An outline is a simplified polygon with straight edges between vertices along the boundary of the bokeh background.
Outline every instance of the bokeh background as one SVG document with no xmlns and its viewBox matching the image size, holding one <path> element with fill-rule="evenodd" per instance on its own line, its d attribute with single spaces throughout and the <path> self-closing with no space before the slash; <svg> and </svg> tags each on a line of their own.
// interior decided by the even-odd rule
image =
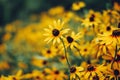
<svg viewBox="0 0 120 80">
<path fill-rule="evenodd" d="M 43 11 L 47 11 L 49 8 L 54 7 L 59 5 L 64 6 L 66 10 L 70 10 L 71 8 L 72 3 L 76 1 L 80 1 L 78 0 L 0 0 L 0 26 L 4 26 L 4 25 L 13 21 L 17 19 L 26 20 L 27 20 L 30 15 L 34 14 L 38 14 L 42 12 Z M 117 0 L 81 0 L 85 2 L 87 6 L 86 7 L 87 9 L 91 9 L 100 11 L 104 9 L 107 9 L 111 7 L 113 2 Z M 120 2 L 119 0 L 116 1 Z"/>
</svg>

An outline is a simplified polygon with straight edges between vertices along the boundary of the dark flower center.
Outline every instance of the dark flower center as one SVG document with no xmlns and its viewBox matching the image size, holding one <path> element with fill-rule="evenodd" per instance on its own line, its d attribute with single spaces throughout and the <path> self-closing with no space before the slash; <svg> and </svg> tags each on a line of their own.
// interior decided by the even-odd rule
<svg viewBox="0 0 120 80">
<path fill-rule="evenodd" d="M 87 68 L 87 71 L 94 71 L 95 70 L 94 66 L 89 65 Z"/>
<path fill-rule="evenodd" d="M 14 76 L 13 79 L 13 80 L 17 80 Z"/>
<path fill-rule="evenodd" d="M 112 32 L 112 36 L 116 36 L 114 37 L 119 36 L 120 36 L 120 30 L 115 30 Z"/>
<path fill-rule="evenodd" d="M 38 76 L 36 76 L 36 79 L 40 80 L 40 77 Z"/>
<path fill-rule="evenodd" d="M 49 50 L 47 50 L 47 53 L 50 54 L 52 52 Z"/>
<path fill-rule="evenodd" d="M 65 59 L 65 56 L 61 56 L 61 59 Z"/>
<path fill-rule="evenodd" d="M 47 63 L 48 62 L 44 60 L 43 63 L 43 65 L 46 65 Z"/>
<path fill-rule="evenodd" d="M 95 76 L 94 75 L 93 80 L 99 80 L 99 76 Z"/>
<path fill-rule="evenodd" d="M 111 29 L 110 25 L 109 27 L 108 25 L 106 28 L 107 31 L 110 31 Z"/>
<path fill-rule="evenodd" d="M 93 22 L 95 17 L 95 15 L 93 13 L 89 19 L 90 22 Z"/>
<path fill-rule="evenodd" d="M 58 29 L 54 29 L 53 28 L 52 33 L 55 37 L 59 35 L 60 31 Z"/>
<path fill-rule="evenodd" d="M 86 52 L 87 50 L 85 47 L 84 51 Z"/>
<path fill-rule="evenodd" d="M 72 43 L 73 42 L 73 38 L 69 36 L 67 38 L 68 43 Z"/>
<path fill-rule="evenodd" d="M 76 71 L 76 67 L 71 67 L 70 69 L 70 73 L 75 73 Z"/>
<path fill-rule="evenodd" d="M 114 71 L 114 75 L 117 76 L 118 76 L 120 72 L 118 71 L 120 70 L 115 69 Z"/>
<path fill-rule="evenodd" d="M 53 73 L 58 74 L 59 74 L 59 71 L 57 70 Z"/>
</svg>

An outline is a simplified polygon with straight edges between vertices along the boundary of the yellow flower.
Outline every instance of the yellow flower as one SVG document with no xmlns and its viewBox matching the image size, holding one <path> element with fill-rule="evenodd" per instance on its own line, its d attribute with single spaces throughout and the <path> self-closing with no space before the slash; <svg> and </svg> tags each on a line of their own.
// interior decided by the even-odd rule
<svg viewBox="0 0 120 80">
<path fill-rule="evenodd" d="M 87 5 L 83 2 L 81 1 L 77 2 L 76 2 L 72 4 L 72 10 L 76 10 L 75 11 L 79 10 Z"/>
<path fill-rule="evenodd" d="M 83 25 L 88 28 L 88 27 L 97 28 L 95 27 L 99 25 L 98 24 L 101 22 L 100 19 L 96 16 L 94 15 L 96 14 L 91 14 L 90 16 L 82 20 L 82 25 Z"/>
<path fill-rule="evenodd" d="M 109 78 L 109 80 L 119 80 L 120 76 L 120 68 L 111 69 L 110 66 L 108 66 L 106 72 L 106 73 Z"/>
<path fill-rule="evenodd" d="M 109 62 L 111 66 L 111 68 L 120 68 L 120 51 L 118 52 L 117 53 L 117 54 L 115 53 L 103 55 L 102 58 L 107 61 L 109 61 Z M 114 55 L 116 54 L 116 56 Z"/>
<path fill-rule="evenodd" d="M 9 75 L 8 78 L 7 76 L 5 80 L 22 80 L 22 70 L 20 70 L 14 75 Z"/>
<path fill-rule="evenodd" d="M 46 60 L 40 59 L 36 59 L 38 58 L 34 57 L 31 62 L 32 64 L 33 65 L 39 67 L 46 67 L 48 63 L 48 61 Z"/>
<path fill-rule="evenodd" d="M 46 80 L 62 80 L 67 79 L 67 77 L 63 71 L 62 70 L 58 70 L 55 68 L 50 69 L 46 68 L 45 71 L 49 74 L 46 76 Z"/>
<path fill-rule="evenodd" d="M 64 34 L 66 34 L 67 33 L 69 29 L 64 29 L 64 22 L 61 22 L 61 20 L 59 18 L 56 22 L 55 20 L 53 25 L 49 25 L 49 28 L 48 28 L 43 29 L 45 30 L 45 34 L 44 34 L 47 38 L 44 40 L 47 41 L 48 44 L 50 41 L 53 41 L 53 44 L 57 43 L 55 42 L 60 43 L 60 38 L 62 38 Z"/>
<path fill-rule="evenodd" d="M 71 49 L 76 48 L 79 44 L 79 40 L 82 36 L 82 34 L 80 32 L 76 34 L 74 33 L 76 32 L 72 32 L 71 35 L 66 37 L 66 47 L 68 48 L 69 47 Z"/>
<path fill-rule="evenodd" d="M 116 2 L 114 2 L 114 9 L 118 11 L 120 11 L 120 4 Z"/>
<path fill-rule="evenodd" d="M 115 29 L 114 31 L 113 29 L 111 33 L 108 33 L 100 34 L 98 39 L 102 41 L 106 44 L 112 44 L 113 45 L 120 44 L 120 29 Z"/>
<path fill-rule="evenodd" d="M 80 78 L 80 72 L 84 70 L 84 69 L 85 68 L 81 67 L 72 66 L 70 69 L 70 80 L 75 80 Z"/>
<path fill-rule="evenodd" d="M 98 39 L 97 38 L 93 40 L 91 44 L 92 44 L 92 48 L 93 48 L 95 49 L 91 49 L 93 54 L 91 55 L 94 55 L 95 58 L 98 58 L 102 56 L 103 55 L 108 54 L 112 54 L 113 53 L 115 49 L 114 46 L 110 45 L 112 44 L 107 44 L 103 42 L 102 42 Z"/>
<path fill-rule="evenodd" d="M 48 13 L 51 15 L 58 15 L 64 13 L 64 7 L 60 6 L 56 6 L 58 7 L 54 7 L 50 9 L 49 9 Z"/>
<path fill-rule="evenodd" d="M 84 56 L 88 56 L 90 53 L 91 49 L 91 45 L 88 41 L 87 43 L 82 44 L 79 46 L 80 52 L 81 55 Z M 89 46 L 89 47 L 88 48 L 88 46 Z"/>
<path fill-rule="evenodd" d="M 8 62 L 6 61 L 0 61 L 0 70 L 5 70 L 10 69 L 10 66 Z"/>
<path fill-rule="evenodd" d="M 54 47 L 54 46 L 49 47 L 51 48 L 44 48 L 42 52 L 42 55 L 47 58 L 52 58 L 56 56 L 57 54 L 57 52 L 55 48 Z"/>
<path fill-rule="evenodd" d="M 101 78 L 105 77 L 103 75 L 104 70 L 105 72 L 106 67 L 102 65 L 98 66 L 93 65 L 89 64 L 86 68 L 86 69 L 83 73 L 82 71 L 82 75 L 85 79 L 90 80 L 96 80 L 100 78 Z M 103 80 L 104 80 L 104 79 L 103 78 Z"/>
</svg>

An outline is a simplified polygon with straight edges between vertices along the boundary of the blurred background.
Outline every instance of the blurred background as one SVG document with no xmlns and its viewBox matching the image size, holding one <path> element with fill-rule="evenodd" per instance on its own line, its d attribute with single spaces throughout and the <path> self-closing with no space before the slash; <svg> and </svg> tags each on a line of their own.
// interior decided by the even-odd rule
<svg viewBox="0 0 120 80">
<path fill-rule="evenodd" d="M 4 26 L 4 25 L 13 21 L 17 19 L 23 20 L 27 20 L 30 15 L 33 14 L 38 14 L 43 11 L 47 11 L 49 8 L 60 5 L 64 6 L 66 10 L 70 10 L 71 8 L 72 3 L 76 1 L 80 1 L 78 0 L 0 0 L 0 26 Z M 119 0 L 81 0 L 85 2 L 87 6 L 85 7 L 88 9 L 101 10 L 109 8 L 112 6 L 113 1 L 116 1 L 120 2 Z"/>
</svg>

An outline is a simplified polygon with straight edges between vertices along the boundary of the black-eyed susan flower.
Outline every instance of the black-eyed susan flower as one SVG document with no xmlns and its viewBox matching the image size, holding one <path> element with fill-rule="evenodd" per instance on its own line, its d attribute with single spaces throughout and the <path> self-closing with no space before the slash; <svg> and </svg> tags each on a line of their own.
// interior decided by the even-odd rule
<svg viewBox="0 0 120 80">
<path fill-rule="evenodd" d="M 97 80 L 96 78 L 98 78 L 98 80 L 99 80 L 100 78 L 103 78 L 103 73 L 105 70 L 107 68 L 104 66 L 103 65 L 99 65 L 99 66 L 91 65 L 90 63 L 86 68 L 84 72 L 82 72 L 82 75 L 84 78 L 88 80 Z M 95 78 L 95 79 L 94 79 Z"/>
<path fill-rule="evenodd" d="M 71 35 L 67 36 L 66 39 L 66 47 L 68 48 L 69 47 L 71 49 L 76 48 L 79 44 L 79 40 L 82 36 L 82 34 L 80 32 L 76 34 L 74 33 L 76 32 L 72 32 Z"/>
<path fill-rule="evenodd" d="M 102 42 L 98 39 L 97 38 L 93 40 L 91 44 L 92 44 L 92 48 L 93 48 L 95 49 L 91 49 L 93 54 L 96 58 L 98 58 L 105 54 L 112 54 L 113 53 L 115 49 L 114 46 L 110 45 L 112 44 L 107 44 L 103 42 Z"/>
<path fill-rule="evenodd" d="M 55 20 L 53 25 L 49 25 L 49 28 L 45 28 L 44 31 L 45 29 L 45 34 L 44 34 L 47 38 L 44 40 L 47 41 L 48 44 L 50 41 L 53 41 L 53 44 L 57 43 L 55 42 L 60 43 L 60 38 L 62 38 L 64 34 L 66 34 L 67 33 L 69 29 L 65 29 L 64 25 L 64 21 L 63 23 L 59 18 L 56 22 Z"/>
<path fill-rule="evenodd" d="M 84 2 L 80 1 L 78 2 L 76 2 L 72 4 L 72 10 L 76 10 L 74 11 L 80 10 L 80 9 L 85 7 L 86 5 Z"/>
<path fill-rule="evenodd" d="M 115 45 L 120 43 L 120 29 L 114 29 L 114 31 L 113 29 L 111 33 L 105 33 L 100 35 L 99 40 L 101 40 L 106 44 L 111 44 Z"/>
<path fill-rule="evenodd" d="M 109 65 L 108 67 L 105 72 L 106 72 L 107 76 L 108 76 L 109 80 L 119 80 L 120 78 L 120 69 L 118 68 L 111 69 Z M 105 78 L 105 80 L 106 80 L 106 79 Z"/>
<path fill-rule="evenodd" d="M 33 58 L 31 62 L 32 65 L 39 67 L 46 67 L 48 65 L 48 61 L 46 60 L 35 58 Z"/>
<path fill-rule="evenodd" d="M 46 80 L 63 80 L 68 78 L 64 72 L 65 71 L 59 70 L 55 68 L 50 69 L 46 68 L 45 71 L 46 71 L 48 75 L 46 76 Z"/>
<path fill-rule="evenodd" d="M 82 25 L 83 25 L 88 28 L 89 27 L 95 28 L 99 23 L 101 23 L 100 19 L 95 16 L 95 14 L 91 14 L 90 16 L 85 18 L 85 19 L 82 20 Z"/>
<path fill-rule="evenodd" d="M 80 67 L 72 66 L 70 69 L 70 80 L 75 80 L 80 79 L 80 72 L 84 70 L 84 68 L 79 66 Z"/>
</svg>

